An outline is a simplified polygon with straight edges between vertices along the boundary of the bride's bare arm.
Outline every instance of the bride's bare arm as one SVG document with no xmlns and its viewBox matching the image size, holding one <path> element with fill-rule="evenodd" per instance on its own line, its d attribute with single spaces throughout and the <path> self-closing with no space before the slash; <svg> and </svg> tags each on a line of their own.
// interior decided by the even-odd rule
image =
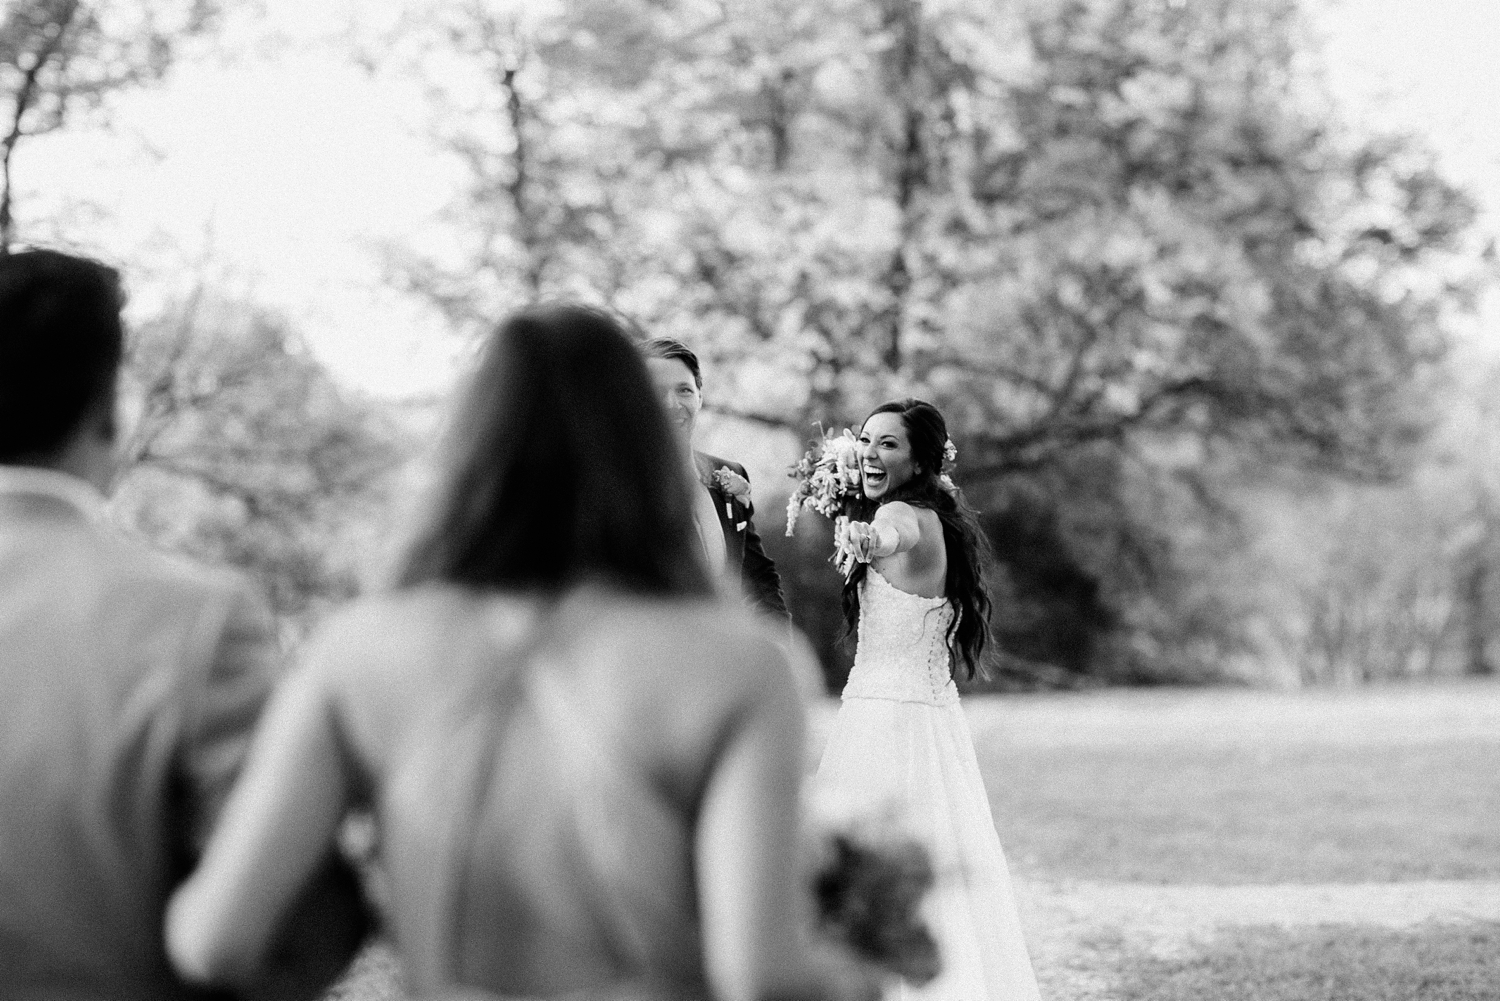
<svg viewBox="0 0 1500 1001">
<path fill-rule="evenodd" d="M 907 503 L 898 501 L 885 504 L 880 507 L 871 523 L 873 532 L 871 558 L 879 558 L 910 551 L 921 542 L 921 526 L 915 510 Z"/>
<path fill-rule="evenodd" d="M 169 955 L 184 979 L 203 984 L 250 984 L 263 975 L 267 953 L 280 924 L 308 882 L 330 856 L 338 824 L 350 800 L 349 767 L 335 729 L 330 700 L 312 664 L 285 679 L 269 704 L 255 737 L 244 771 L 225 808 L 198 869 L 172 897 L 167 913 L 166 942 Z"/>
<path fill-rule="evenodd" d="M 845 529 L 845 547 L 854 559 L 865 562 L 911 551 L 921 542 L 921 526 L 915 510 L 907 503 L 898 501 L 881 505 L 871 522 L 850 522 Z"/>
</svg>

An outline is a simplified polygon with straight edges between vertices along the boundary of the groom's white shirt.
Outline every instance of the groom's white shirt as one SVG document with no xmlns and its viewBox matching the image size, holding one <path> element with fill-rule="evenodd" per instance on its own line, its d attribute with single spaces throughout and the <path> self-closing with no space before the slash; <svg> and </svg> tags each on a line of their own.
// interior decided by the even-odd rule
<svg viewBox="0 0 1500 1001">
<path fill-rule="evenodd" d="M 696 531 L 711 575 L 718 581 L 725 577 L 727 569 L 727 551 L 713 497 L 701 477 L 690 442 L 686 455 L 686 473 L 691 492 Z"/>
<path fill-rule="evenodd" d="M 727 549 L 713 499 L 709 491 L 694 475 L 692 486 L 695 521 L 699 538 L 704 550 L 709 569 L 715 577 L 724 577 L 727 567 Z"/>
</svg>

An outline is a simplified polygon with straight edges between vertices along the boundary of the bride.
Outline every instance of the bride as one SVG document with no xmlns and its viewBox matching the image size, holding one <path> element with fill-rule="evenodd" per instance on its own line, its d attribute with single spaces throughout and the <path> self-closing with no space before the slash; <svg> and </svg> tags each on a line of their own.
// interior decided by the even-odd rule
<svg viewBox="0 0 1500 1001">
<path fill-rule="evenodd" d="M 981 574 L 982 537 L 974 517 L 941 469 L 954 455 L 942 415 L 929 403 L 911 399 L 881 405 L 867 419 L 858 438 L 863 497 L 838 535 L 840 569 L 846 573 L 845 616 L 858 635 L 856 658 L 812 789 L 814 805 L 828 820 L 845 824 L 894 822 L 927 846 L 939 878 L 922 912 L 938 943 L 942 967 L 939 977 L 919 989 L 903 983 L 888 996 L 905 1001 L 1028 1001 L 1039 994 L 1022 934 L 1006 864 L 953 677 L 959 669 L 972 678 L 986 642 L 989 604 Z"/>
</svg>

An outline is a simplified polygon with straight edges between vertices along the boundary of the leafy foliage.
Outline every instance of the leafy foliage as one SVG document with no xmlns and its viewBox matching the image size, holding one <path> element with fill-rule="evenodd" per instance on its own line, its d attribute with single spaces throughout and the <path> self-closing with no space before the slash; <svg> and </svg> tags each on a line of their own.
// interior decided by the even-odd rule
<svg viewBox="0 0 1500 1001">
<path fill-rule="evenodd" d="M 988 510 L 1014 598 L 1000 627 L 1015 669 L 1197 678 L 1240 641 L 1219 597 L 1188 587 L 1177 568 L 1183 533 L 1228 532 L 1225 473 L 1279 464 L 1368 479 L 1397 476 L 1431 423 L 1426 378 L 1447 350 L 1447 320 L 1470 305 L 1480 274 L 1471 200 L 1441 177 L 1428 154 L 1406 138 L 1349 134 L 1320 89 L 1293 0 L 1029 0 L 1016 6 L 979 2 L 749 0 L 672 4 L 570 0 L 539 14 L 517 5 L 472 4 L 437 15 L 414 9 L 373 65 L 420 73 L 431 87 L 444 141 L 466 164 L 471 181 L 442 230 L 461 234 L 463 250 L 423 253 L 421 243 L 391 251 L 393 274 L 468 329 L 529 298 L 562 295 L 598 300 L 697 347 L 710 365 L 719 410 L 793 432 L 854 422 L 880 400 L 914 394 L 941 407 L 964 459 L 955 478 Z M 1186 528 L 1159 524 L 1163 503 Z"/>
<path fill-rule="evenodd" d="M 111 93 L 162 79 L 183 40 L 211 29 L 219 12 L 219 0 L 8 0 L 0 20 L 0 106 L 9 119 L 0 118 L 0 253 L 7 253 L 15 236 L 11 166 L 13 154 L 23 139 L 62 128 L 75 112 L 100 110 Z"/>
<path fill-rule="evenodd" d="M 1474 207 L 1404 141 L 1343 138 L 1306 96 L 1310 77 L 1299 70 L 1294 6 L 1273 0 L 1034 2 L 1016 13 L 990 4 L 872 4 L 622 5 L 626 16 L 605 18 L 589 3 L 562 4 L 554 17 L 529 20 L 477 4 L 429 29 L 419 67 L 446 83 L 449 145 L 469 163 L 474 181 L 458 210 L 485 244 L 473 262 L 494 279 L 488 306 L 523 295 L 581 293 L 603 298 L 657 328 L 695 333 L 732 369 L 772 367 L 806 392 L 792 401 L 737 384 L 748 410 L 789 427 L 851 419 L 898 383 L 948 405 L 971 449 L 970 479 L 1045 465 L 1075 447 L 1145 427 L 1296 448 L 1337 469 L 1379 470 L 1415 429 L 1402 396 L 1411 369 L 1441 352 L 1439 318 L 1467 292 L 1458 269 Z"/>
<path fill-rule="evenodd" d="M 339 388 L 280 318 L 242 302 L 225 301 L 202 289 L 134 331 L 126 366 L 124 393 L 137 417 L 123 445 L 123 475 L 115 494 L 115 509 L 123 521 L 166 547 L 250 569 L 265 584 L 276 610 L 293 623 L 355 593 L 370 564 L 398 470 L 413 448 L 400 426 L 383 410 Z"/>
</svg>

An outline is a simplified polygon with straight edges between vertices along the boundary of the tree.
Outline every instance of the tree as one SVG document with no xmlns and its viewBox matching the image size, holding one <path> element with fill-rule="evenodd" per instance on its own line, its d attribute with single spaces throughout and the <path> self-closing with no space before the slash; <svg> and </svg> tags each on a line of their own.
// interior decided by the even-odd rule
<svg viewBox="0 0 1500 1001">
<path fill-rule="evenodd" d="M 486 328 L 518 302 L 561 296 L 601 299 L 600 289 L 618 289 L 624 282 L 629 239 L 622 223 L 631 210 L 621 203 L 650 165 L 635 162 L 636 146 L 619 144 L 609 81 L 593 81 L 587 73 L 573 73 L 577 46 L 566 37 L 574 21 L 538 14 L 525 4 L 470 2 L 437 10 L 418 4 L 392 30 L 367 43 L 361 57 L 372 72 L 397 71 L 416 75 L 431 97 L 433 139 L 465 167 L 464 186 L 430 241 L 415 240 L 385 248 L 391 281 L 437 306 L 455 328 L 469 332 Z M 628 39 L 638 10 L 629 3 L 599 6 L 595 13 Z"/>
<path fill-rule="evenodd" d="M 320 609 L 357 594 L 377 544 L 398 472 L 415 447 L 388 410 L 339 388 L 283 320 L 251 303 L 225 299 L 201 284 L 196 291 L 133 330 L 122 382 L 126 409 L 136 415 L 121 443 L 122 472 L 113 503 L 121 521 L 164 546 L 215 562 L 245 567 L 263 582 L 279 615 L 294 626 L 308 622 Z"/>
<path fill-rule="evenodd" d="M 183 40 L 210 30 L 220 9 L 216 0 L 7 0 L 0 26 L 0 142 L 0 254 L 8 253 L 16 238 L 12 168 L 14 155 L 23 140 L 63 128 L 75 113 L 103 110 L 109 98 L 119 91 L 156 82 L 166 74 Z"/>
<path fill-rule="evenodd" d="M 449 260 L 442 279 L 409 286 L 444 303 L 479 303 L 487 315 L 538 293 L 591 297 L 700 347 L 715 371 L 723 410 L 803 436 L 812 423 L 848 424 L 884 398 L 921 395 L 944 409 L 960 452 L 959 478 L 1005 532 L 1022 528 L 1075 572 L 1081 585 L 1063 587 L 1092 637 L 1073 670 L 1096 670 L 1108 650 L 1117 676 L 1196 673 L 1234 638 L 1226 626 L 1208 647 L 1176 626 L 1212 627 L 1214 599 L 1184 586 L 1173 565 L 1178 532 L 1155 523 L 1163 500 L 1204 532 L 1229 519 L 1220 495 L 1239 469 L 1289 464 L 1330 474 L 1378 479 L 1398 475 L 1431 422 L 1426 382 L 1446 351 L 1448 319 L 1471 304 L 1481 270 L 1471 232 L 1476 208 L 1410 139 L 1352 134 L 1320 91 L 1294 0 L 1030 0 L 1017 6 L 983 2 L 748 0 L 676 4 L 571 0 L 527 20 L 472 3 L 459 21 L 414 20 L 424 77 L 464 84 L 440 90 L 472 179 L 451 217 L 481 252 Z M 1054 665 L 1062 654 L 1037 637 L 1056 632 L 1017 579 L 1035 553 L 1001 545 L 1019 605 L 1008 647 Z"/>
<path fill-rule="evenodd" d="M 1495 407 L 1500 368 L 1470 350 L 1444 385 L 1449 405 L 1421 463 L 1404 482 L 1339 490 L 1319 489 L 1264 491 L 1260 517 L 1282 515 L 1267 536 L 1293 535 L 1287 544 L 1255 554 L 1279 579 L 1292 581 L 1304 599 L 1280 615 L 1276 637 L 1279 659 L 1313 683 L 1352 683 L 1371 679 L 1493 674 L 1500 631 L 1495 615 L 1496 569 L 1500 564 L 1500 520 L 1496 514 L 1500 453 L 1494 445 L 1500 416 Z"/>
</svg>

